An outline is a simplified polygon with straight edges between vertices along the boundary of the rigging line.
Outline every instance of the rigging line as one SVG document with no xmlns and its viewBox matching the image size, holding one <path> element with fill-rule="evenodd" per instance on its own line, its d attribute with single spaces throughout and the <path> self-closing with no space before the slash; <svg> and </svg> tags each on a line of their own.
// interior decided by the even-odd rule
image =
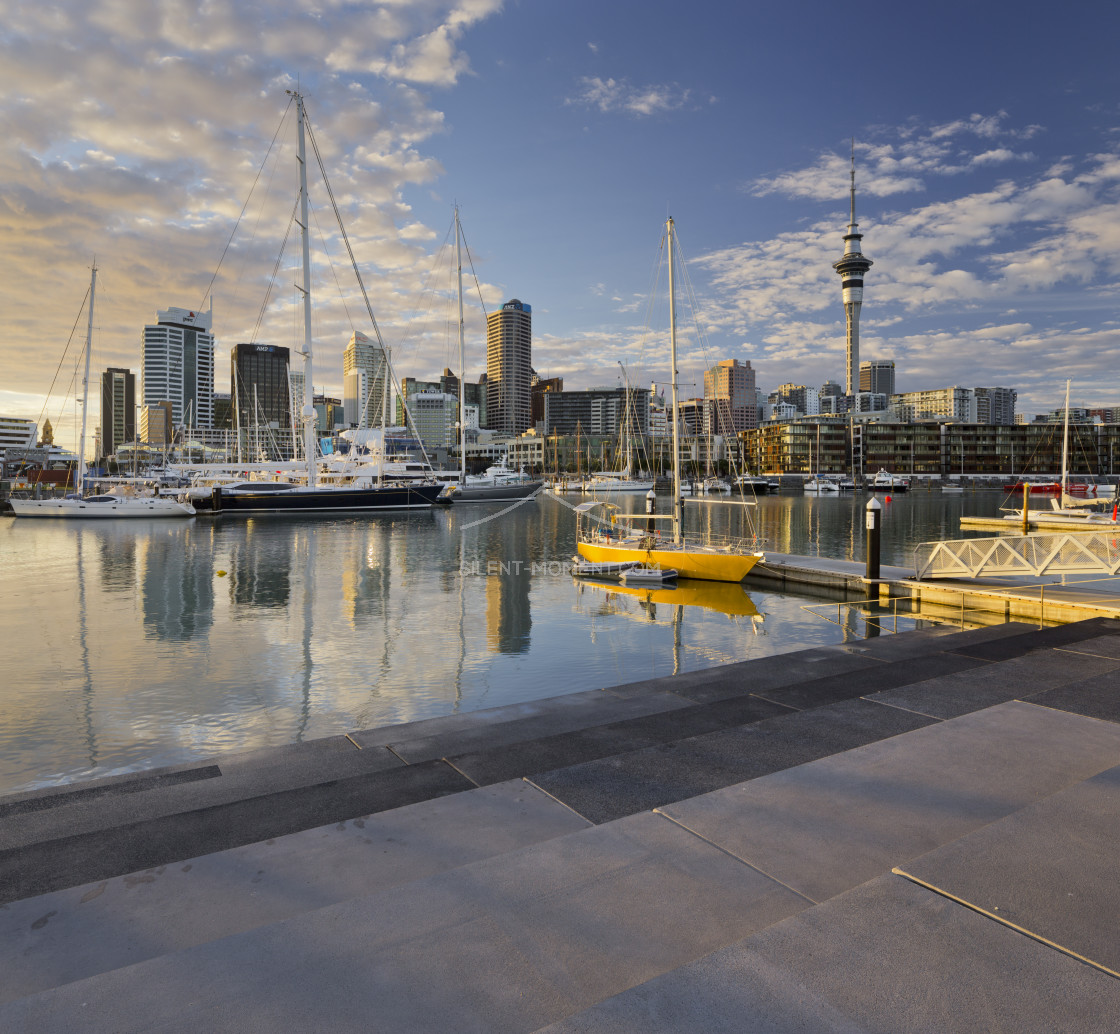
<svg viewBox="0 0 1120 1034">
<path fill-rule="evenodd" d="M 317 219 L 317 211 L 311 203 L 309 198 L 309 209 L 313 218 L 323 251 L 327 258 L 327 264 L 331 271 L 347 321 L 352 331 L 356 329 L 348 308 L 344 294 L 339 281 L 337 271 L 331 258 L 326 238 Z"/>
<path fill-rule="evenodd" d="M 219 259 L 211 280 L 203 297 L 203 303 L 210 296 L 216 279 L 246 211 L 260 178 L 262 172 L 266 164 L 294 101 L 294 97 L 290 97 L 288 104 L 281 118 L 265 156 L 258 169 L 251 188 Z M 202 310 L 201 304 L 198 311 Z"/>
<path fill-rule="evenodd" d="M 256 342 L 277 281 L 280 267 L 282 263 L 293 225 L 295 222 L 298 197 L 293 206 L 289 221 L 280 250 L 275 261 L 262 304 L 258 313 L 251 337 L 251 342 Z"/>
<path fill-rule="evenodd" d="M 481 308 L 485 318 L 489 315 L 482 293 L 477 273 L 474 266 L 473 257 L 460 222 L 460 232 L 462 236 L 463 247 L 466 252 L 473 282 L 479 298 Z"/>
<path fill-rule="evenodd" d="M 371 306 L 364 282 L 338 207 L 317 142 L 305 109 L 304 120 L 307 136 L 311 143 L 322 178 L 326 190 L 359 287 L 368 313 L 375 336 L 385 358 L 386 367 L 395 390 L 398 383 L 394 369 Z M 421 454 L 425 462 L 430 462 L 427 452 L 406 401 L 401 395 L 401 404 L 406 424 L 411 423 L 413 430 L 420 445 Z"/>
<path fill-rule="evenodd" d="M 89 297 L 89 286 L 87 285 L 82 302 L 68 338 L 66 346 L 57 366 L 38 418 L 37 422 L 40 428 L 45 414 L 59 374 L 64 364 L 82 315 Z"/>
</svg>

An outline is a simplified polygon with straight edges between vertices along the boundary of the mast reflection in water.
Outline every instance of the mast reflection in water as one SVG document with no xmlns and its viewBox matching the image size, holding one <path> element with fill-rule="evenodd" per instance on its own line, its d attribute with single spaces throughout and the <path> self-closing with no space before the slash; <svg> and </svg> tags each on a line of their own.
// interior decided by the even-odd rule
<svg viewBox="0 0 1120 1034">
<path fill-rule="evenodd" d="M 573 513 L 557 499 L 543 497 L 508 511 L 501 503 L 393 516 L 235 521 L 54 523 L 0 520 L 0 615 L 7 645 L 0 731 L 0 791 L 106 774 L 630 682 L 844 639 L 852 632 L 801 610 L 806 598 L 732 586 L 736 601 L 719 607 L 677 597 L 650 599 L 578 585 L 566 571 L 575 547 Z M 774 550 L 860 558 L 863 495 L 853 499 L 760 498 L 755 518 Z M 885 510 L 883 562 L 897 563 L 906 550 L 955 526 L 961 507 L 980 513 L 972 495 L 929 499 L 915 492 Z M 701 518 L 714 527 L 741 518 L 742 507 L 709 511 Z"/>
</svg>

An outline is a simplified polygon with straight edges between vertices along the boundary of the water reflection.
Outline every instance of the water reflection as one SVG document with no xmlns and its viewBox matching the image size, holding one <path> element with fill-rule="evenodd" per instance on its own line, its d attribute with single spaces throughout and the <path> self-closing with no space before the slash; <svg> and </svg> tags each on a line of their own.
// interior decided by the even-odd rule
<svg viewBox="0 0 1120 1034">
<path fill-rule="evenodd" d="M 575 551 L 573 514 L 556 500 L 542 498 L 505 514 L 501 505 L 462 507 L 423 515 L 233 522 L 108 522 L 83 526 L 66 522 L 0 520 L 0 617 L 7 642 L 34 647 L 9 651 L 0 699 L 0 791 L 154 765 L 639 680 L 866 634 L 864 620 L 852 611 L 833 623 L 801 608 L 809 601 L 791 594 L 681 583 L 676 590 L 578 584 L 563 566 Z M 763 497 L 750 514 L 774 550 L 861 559 L 863 495 L 854 499 Z M 916 542 L 955 532 L 960 511 L 983 512 L 969 496 L 898 499 L 883 514 L 883 562 L 899 563 Z M 686 510 L 687 520 L 721 534 L 743 534 L 746 508 L 697 505 Z"/>
<path fill-rule="evenodd" d="M 145 632 L 148 636 L 170 641 L 183 641 L 205 636 L 213 622 L 214 599 L 212 550 L 207 528 L 179 522 L 162 528 L 154 521 L 140 551 L 140 594 Z M 118 537 L 130 534 L 127 526 L 103 529 L 86 529 L 86 533 Z"/>
</svg>

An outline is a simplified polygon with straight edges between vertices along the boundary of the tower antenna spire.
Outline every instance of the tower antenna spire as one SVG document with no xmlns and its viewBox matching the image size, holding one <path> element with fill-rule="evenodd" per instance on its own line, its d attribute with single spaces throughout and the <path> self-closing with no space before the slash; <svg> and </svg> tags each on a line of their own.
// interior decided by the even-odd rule
<svg viewBox="0 0 1120 1034">
<path fill-rule="evenodd" d="M 873 263 L 861 251 L 860 242 L 863 236 L 858 231 L 855 210 L 855 181 L 854 136 L 851 143 L 850 197 L 850 222 L 844 238 L 845 246 L 844 256 L 832 266 L 842 278 L 842 294 L 846 317 L 847 358 L 846 371 L 846 395 L 853 396 L 859 391 L 859 317 L 862 303 L 864 275 Z"/>
</svg>

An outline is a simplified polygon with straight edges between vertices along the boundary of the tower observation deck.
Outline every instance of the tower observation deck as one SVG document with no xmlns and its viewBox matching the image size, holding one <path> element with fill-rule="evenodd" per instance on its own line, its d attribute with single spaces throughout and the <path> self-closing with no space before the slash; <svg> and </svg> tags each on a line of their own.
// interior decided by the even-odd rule
<svg viewBox="0 0 1120 1034">
<path fill-rule="evenodd" d="M 859 391 L 859 320 L 863 294 L 864 275 L 873 263 L 861 252 L 860 243 L 863 235 L 858 232 L 855 209 L 855 170 L 853 145 L 850 195 L 851 199 L 850 220 L 847 232 L 844 237 L 845 247 L 844 256 L 832 266 L 842 278 L 842 291 L 846 320 L 847 361 L 846 368 L 846 395 L 853 395 Z"/>
</svg>

